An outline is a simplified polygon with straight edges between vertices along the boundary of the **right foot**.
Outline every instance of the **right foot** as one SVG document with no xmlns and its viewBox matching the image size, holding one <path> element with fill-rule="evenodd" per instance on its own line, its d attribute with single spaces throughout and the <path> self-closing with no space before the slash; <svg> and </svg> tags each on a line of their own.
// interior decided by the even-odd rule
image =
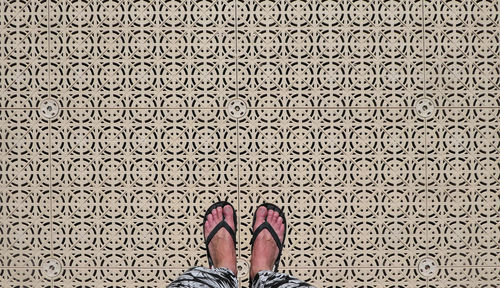
<svg viewBox="0 0 500 288">
<path fill-rule="evenodd" d="M 208 246 L 211 257 L 215 268 L 219 268 L 222 267 L 230 269 L 237 276 L 236 261 L 236 254 L 233 239 L 227 230 L 222 227 L 214 236 L 211 240 Z M 204 226 L 204 231 L 205 239 L 219 222 L 223 221 L 223 215 L 225 220 L 234 231 L 233 208 L 229 205 L 217 208 L 212 210 L 211 214 L 208 215 Z"/>
<path fill-rule="evenodd" d="M 264 229 L 259 234 L 254 241 L 252 249 L 251 264 L 250 274 L 251 280 L 260 271 L 266 270 L 271 271 L 277 258 L 279 253 L 279 249 L 274 239 L 268 230 Z M 272 210 L 268 210 L 265 206 L 261 206 L 256 212 L 256 217 L 255 226 L 253 227 L 254 231 L 264 222 L 264 218 L 271 225 L 278 235 L 281 242 L 283 242 L 285 227 L 283 223 L 283 218 L 279 216 L 278 212 Z"/>
</svg>

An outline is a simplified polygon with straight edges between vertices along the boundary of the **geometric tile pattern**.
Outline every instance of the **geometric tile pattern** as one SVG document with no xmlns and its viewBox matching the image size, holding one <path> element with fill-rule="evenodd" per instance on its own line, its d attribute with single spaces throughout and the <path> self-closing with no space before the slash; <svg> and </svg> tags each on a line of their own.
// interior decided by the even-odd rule
<svg viewBox="0 0 500 288">
<path fill-rule="evenodd" d="M 500 103 L 499 93 L 500 89 L 500 20 L 498 14 L 500 7 L 499 1 L 425 1 L 425 22 L 426 88 L 429 98 L 433 98 L 439 106 L 498 107 Z"/>
<path fill-rule="evenodd" d="M 102 267 L 171 267 L 192 266 L 203 257 L 203 242 L 198 238 L 199 218 L 203 216 L 204 208 L 219 197 L 237 199 L 237 164 L 236 147 L 230 144 L 236 137 L 236 129 L 232 129 L 225 112 L 215 113 L 210 110 L 98 110 L 87 111 L 71 109 L 64 111 L 52 124 L 53 161 L 52 170 L 54 238 L 54 252 L 67 266 Z"/>
<path fill-rule="evenodd" d="M 186 108 L 219 107 L 224 106 L 224 101 L 235 94 L 236 80 L 225 75 L 233 75 L 236 68 L 234 56 L 235 43 L 234 6 L 224 1 L 205 2 L 189 1 L 174 4 L 169 1 L 119 1 L 107 2 L 93 1 L 87 4 L 70 1 L 59 1 L 51 6 L 50 14 L 59 16 L 51 26 L 51 69 L 52 97 L 58 99 L 62 106 L 74 108 L 89 107 L 111 108 L 124 107 L 181 107 Z"/>
<path fill-rule="evenodd" d="M 288 1 L 177 1 L 12 1 L 0 0 L 0 286 L 69 287 L 93 284 L 97 286 L 158 286 L 167 284 L 189 266 L 206 264 L 200 224 L 204 210 L 217 199 L 229 199 L 236 207 L 241 228 L 237 236 L 237 257 L 249 259 L 250 224 L 255 207 L 263 201 L 279 203 L 285 210 L 290 224 L 281 269 L 321 287 L 384 287 L 398 285 L 410 287 L 500 287 L 500 30 L 499 1 L 406 0 L 402 1 Z M 58 116 L 48 121 L 39 111 L 42 99 L 55 98 L 60 108 Z M 225 110 L 232 99 L 242 99 L 248 107 L 245 117 L 233 120 Z M 431 277 L 420 276 L 417 269 L 421 257 L 432 257 L 437 262 L 437 273 Z M 61 261 L 62 273 L 53 279 L 43 274 L 42 263 L 51 256 Z M 431 99 L 436 108 L 429 118 L 419 116 L 413 106 L 423 97 Z"/>
<path fill-rule="evenodd" d="M 339 110 L 335 109 L 265 110 L 252 110 L 239 124 L 240 166 L 240 204 L 244 210 L 242 221 L 247 226 L 251 226 L 251 213 L 258 204 L 268 199 L 276 203 L 282 203 L 289 218 L 290 230 L 297 238 L 290 242 L 284 250 L 283 263 L 290 267 L 406 267 L 415 265 L 421 253 L 425 253 L 425 206 L 426 200 L 424 154 L 425 141 L 424 122 L 418 119 L 411 109 L 391 110 Z M 251 236 L 247 230 L 243 239 L 247 239 Z M 240 243 L 247 248 L 246 253 L 251 253 L 247 244 Z"/>
<path fill-rule="evenodd" d="M 433 119 L 429 120 L 427 129 L 428 181 L 428 201 L 429 253 L 438 259 L 440 264 L 448 266 L 497 266 L 500 261 L 500 224 L 498 220 L 500 216 L 500 197 L 498 192 L 500 188 L 500 122 L 500 109 L 483 109 L 440 109 Z"/>
<path fill-rule="evenodd" d="M 464 287 L 497 287 L 500 280 L 500 277 L 498 271 L 498 267 L 447 267 L 444 269 L 440 270 L 436 276 L 428 281 L 430 287 L 449 287 L 458 286 L 457 282 Z"/>
<path fill-rule="evenodd" d="M 238 39 L 237 46 L 238 68 L 238 94 L 254 107 L 339 107 L 412 106 L 415 98 L 422 94 L 424 75 L 422 36 L 422 1 L 333 1 L 279 1 L 271 2 L 250 0 L 238 2 Z"/>
<path fill-rule="evenodd" d="M 49 63 L 49 51 L 48 14 L 46 1 L 0 1 L 0 7 L 2 14 L 0 21 L 0 41 L 2 45 L 0 51 L 0 108 L 30 108 L 37 107 L 41 99 L 49 96 L 48 94 L 50 74 Z"/>
<path fill-rule="evenodd" d="M 31 110 L 8 110 L 0 109 L 0 198 L 0 229 L 1 233 L 0 250 L 0 267 L 22 267 L 31 268 L 39 265 L 45 257 L 51 253 L 51 224 L 50 155 L 50 131 L 49 124 L 41 119 L 37 111 Z"/>
<path fill-rule="evenodd" d="M 40 269 L 35 269 L 31 268 L 27 269 L 23 268 L 9 268 L 11 269 L 0 268 L 0 283 L 2 287 L 22 287 L 20 286 L 29 287 L 41 287 L 39 288 L 51 287 L 51 280 L 44 279 L 42 273 Z"/>
</svg>

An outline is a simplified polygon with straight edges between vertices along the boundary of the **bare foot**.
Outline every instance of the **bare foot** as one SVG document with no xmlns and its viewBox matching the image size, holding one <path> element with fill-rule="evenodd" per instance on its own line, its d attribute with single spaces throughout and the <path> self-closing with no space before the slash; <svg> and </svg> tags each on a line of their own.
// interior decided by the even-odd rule
<svg viewBox="0 0 500 288">
<path fill-rule="evenodd" d="M 274 263 L 279 253 L 279 249 L 269 230 L 265 229 L 259 233 L 253 244 L 251 260 L 251 265 L 250 274 L 251 280 L 259 271 L 266 270 L 271 271 L 274 265 Z M 270 210 L 263 206 L 257 209 L 254 230 L 267 219 L 267 221 L 275 230 L 281 242 L 283 242 L 285 228 L 282 217 L 280 217 L 278 212 Z"/>
<path fill-rule="evenodd" d="M 221 228 L 213 237 L 208 246 L 215 268 L 220 268 L 222 267 L 230 269 L 237 276 L 236 261 L 236 254 L 233 240 L 227 229 Z M 229 204 L 223 207 L 225 208 L 220 207 L 213 209 L 211 214 L 208 215 L 204 227 L 204 234 L 206 238 L 217 224 L 222 221 L 224 215 L 226 221 L 234 231 L 233 209 Z"/>
</svg>

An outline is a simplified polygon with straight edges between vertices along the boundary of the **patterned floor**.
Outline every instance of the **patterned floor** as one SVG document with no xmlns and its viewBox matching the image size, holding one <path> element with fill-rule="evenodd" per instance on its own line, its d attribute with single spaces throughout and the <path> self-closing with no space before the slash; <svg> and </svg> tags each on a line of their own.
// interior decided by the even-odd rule
<svg viewBox="0 0 500 288">
<path fill-rule="evenodd" d="M 290 226 L 281 266 L 286 271 L 319 287 L 500 287 L 500 1 L 380 1 L 284 1 L 154 1 L 0 0 L 0 286 L 5 287 L 109 287 L 163 287 L 190 265 L 206 265 L 200 224 L 205 208 L 218 199 L 228 199 L 237 207 L 240 226 L 237 249 L 242 286 L 247 286 L 246 267 L 250 252 L 250 225 L 255 207 L 266 200 L 284 206 Z"/>
</svg>

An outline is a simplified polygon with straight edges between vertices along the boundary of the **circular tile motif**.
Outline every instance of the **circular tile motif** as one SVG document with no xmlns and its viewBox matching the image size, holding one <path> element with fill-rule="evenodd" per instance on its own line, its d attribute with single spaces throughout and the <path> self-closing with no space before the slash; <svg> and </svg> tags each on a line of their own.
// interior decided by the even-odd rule
<svg viewBox="0 0 500 288">
<path fill-rule="evenodd" d="M 425 257 L 419 261 L 418 270 L 418 271 L 422 276 L 427 277 L 431 277 L 435 275 L 437 271 L 437 264 L 435 260 L 431 258 L 427 257 Z"/>
<path fill-rule="evenodd" d="M 239 119 L 245 116 L 247 109 L 246 105 L 242 100 L 238 99 L 233 99 L 229 104 L 227 109 L 230 116 L 231 117 L 235 119 Z"/>
<path fill-rule="evenodd" d="M 237 259 L 237 263 L 238 277 L 242 278 L 246 278 L 248 276 L 249 270 L 250 265 L 249 264 L 245 259 L 239 258 Z"/>
<path fill-rule="evenodd" d="M 416 112 L 420 117 L 427 118 L 431 117 L 435 109 L 435 105 L 434 104 L 430 99 L 426 98 L 422 98 L 417 101 L 415 108 Z"/>
<path fill-rule="evenodd" d="M 40 107 L 40 112 L 43 117 L 47 119 L 51 119 L 56 117 L 58 113 L 59 109 L 59 107 L 57 103 L 58 102 L 53 99 L 49 98 L 42 101 Z"/>
<path fill-rule="evenodd" d="M 47 277 L 52 278 L 56 277 L 60 275 L 62 266 L 59 260 L 54 258 L 46 258 L 42 263 L 42 273 Z"/>
</svg>

